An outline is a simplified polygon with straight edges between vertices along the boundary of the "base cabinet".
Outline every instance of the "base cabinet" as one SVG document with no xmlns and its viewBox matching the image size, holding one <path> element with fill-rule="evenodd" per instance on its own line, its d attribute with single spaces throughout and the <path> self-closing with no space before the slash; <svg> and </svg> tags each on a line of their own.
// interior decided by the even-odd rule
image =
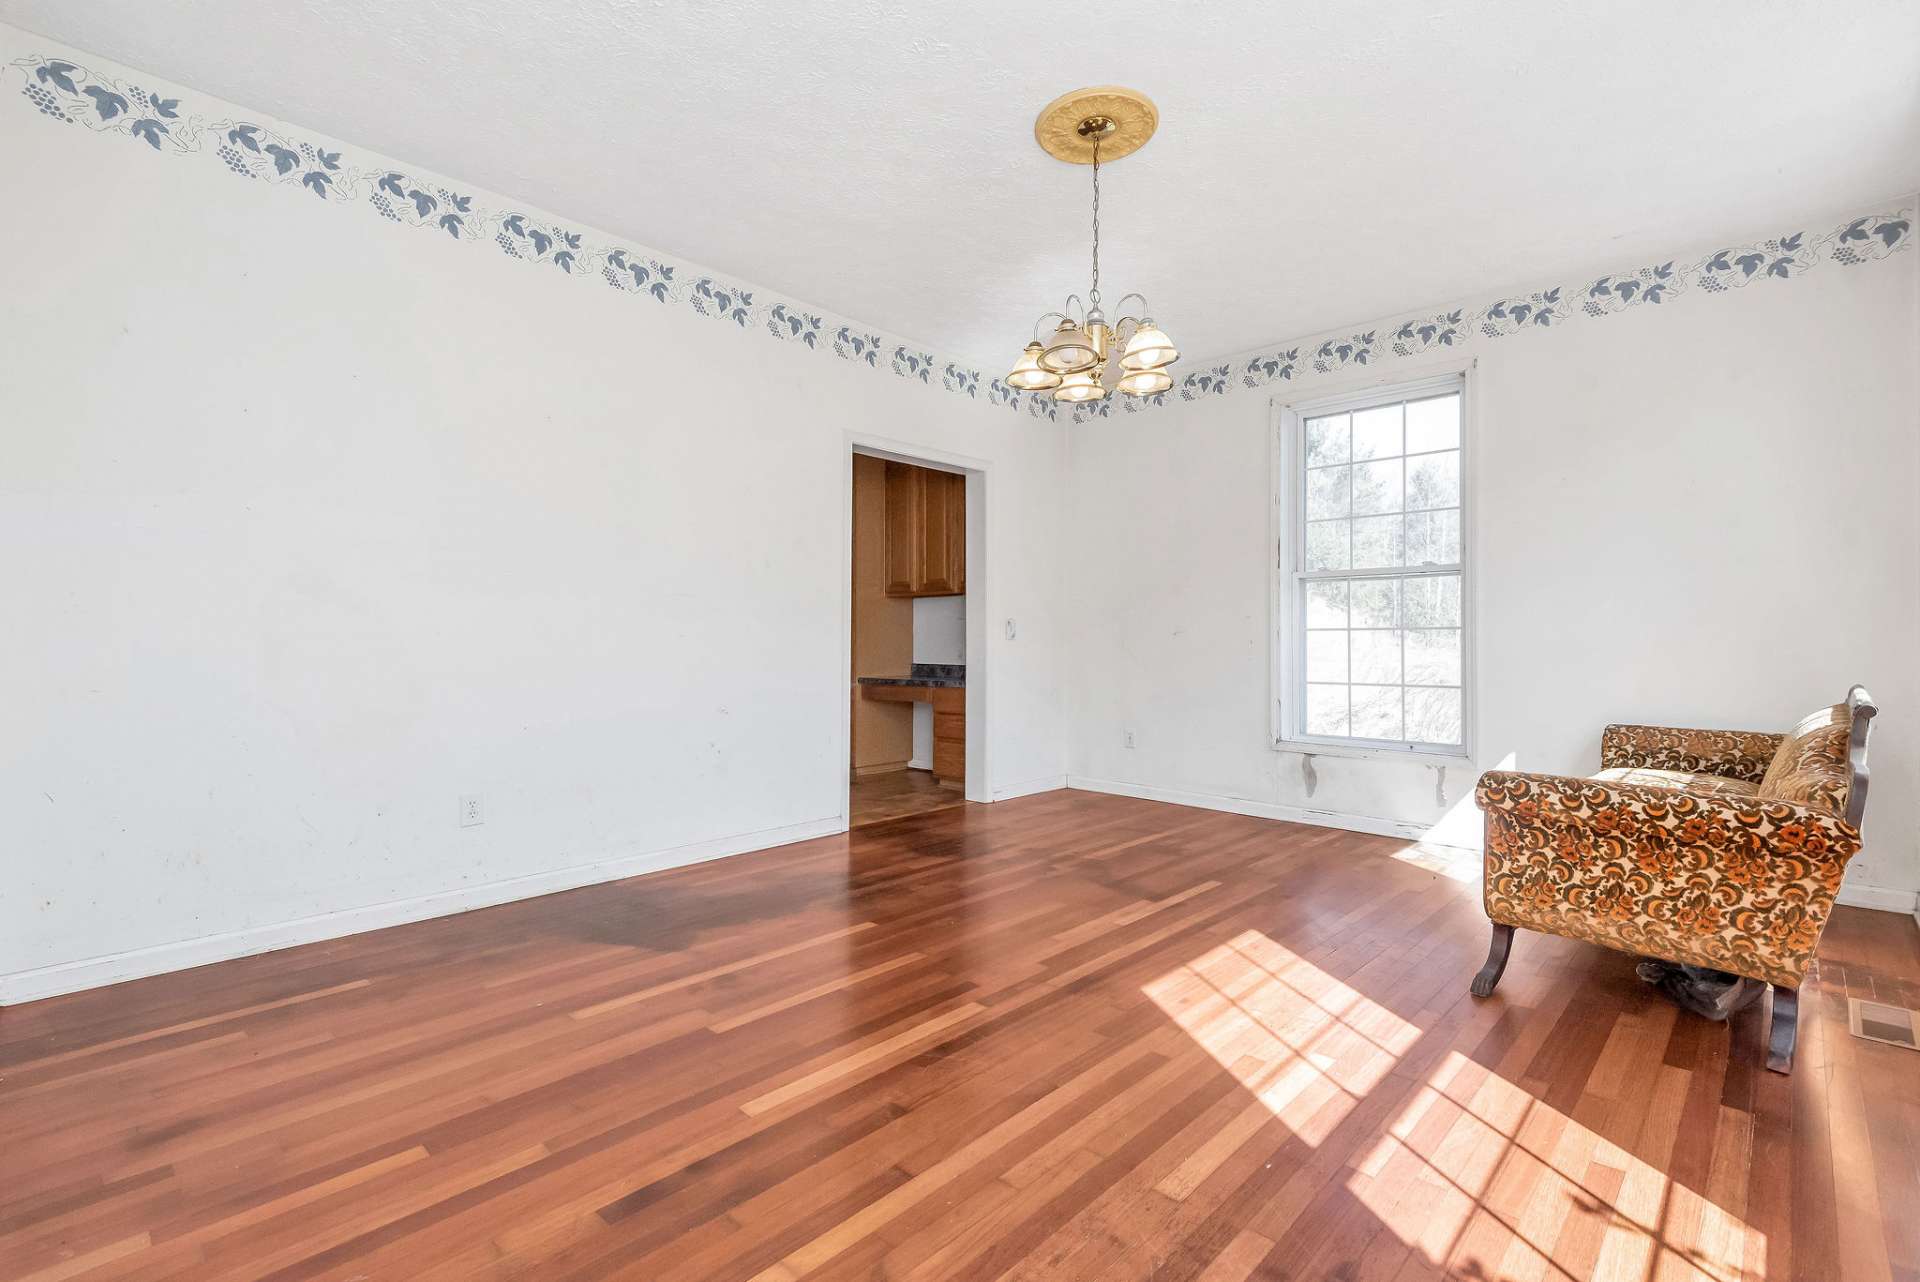
<svg viewBox="0 0 1920 1282">
<path fill-rule="evenodd" d="M 932 766 L 935 777 L 942 782 L 963 783 L 965 775 L 965 691 L 961 689 L 935 689 L 933 693 L 932 704 L 934 715 L 933 757 Z"/>
<path fill-rule="evenodd" d="M 916 685 L 874 685 L 862 684 L 859 688 L 864 699 L 888 703 L 929 703 L 933 709 L 934 725 L 932 772 L 941 783 L 964 784 L 966 755 L 965 705 L 966 691 L 962 688 Z"/>
</svg>

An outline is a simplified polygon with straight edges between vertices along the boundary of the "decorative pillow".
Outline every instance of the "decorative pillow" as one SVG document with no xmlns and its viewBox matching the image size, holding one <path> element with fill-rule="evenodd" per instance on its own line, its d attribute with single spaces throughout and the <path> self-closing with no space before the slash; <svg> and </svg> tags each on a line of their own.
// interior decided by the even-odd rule
<svg viewBox="0 0 1920 1282">
<path fill-rule="evenodd" d="M 1848 758 L 1851 718 L 1847 705 L 1839 704 L 1807 716 L 1789 732 L 1775 753 L 1756 794 L 1759 799 L 1786 801 L 1818 808 L 1837 816 L 1844 815 L 1850 790 L 1851 774 Z"/>
</svg>

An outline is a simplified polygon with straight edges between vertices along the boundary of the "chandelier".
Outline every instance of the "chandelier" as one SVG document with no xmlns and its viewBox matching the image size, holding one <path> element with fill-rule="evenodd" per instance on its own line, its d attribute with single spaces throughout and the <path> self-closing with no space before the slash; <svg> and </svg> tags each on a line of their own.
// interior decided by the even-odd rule
<svg viewBox="0 0 1920 1282">
<path fill-rule="evenodd" d="M 1147 300 L 1138 293 L 1123 294 L 1115 308 L 1121 314 L 1110 322 L 1103 309 L 1100 287 L 1100 167 L 1103 159 L 1114 161 L 1142 148 L 1157 128 L 1157 107 L 1141 93 L 1114 85 L 1073 91 L 1058 98 L 1041 112 L 1035 123 L 1035 138 L 1049 154 L 1069 163 L 1092 166 L 1092 276 L 1086 301 L 1072 294 L 1061 310 L 1044 313 L 1035 324 L 1033 337 L 1005 381 L 1020 391 L 1051 394 L 1056 401 L 1076 404 L 1101 400 L 1117 389 L 1130 396 L 1150 396 L 1169 390 L 1173 380 L 1166 367 L 1178 360 L 1178 351 L 1150 317 Z M 1127 311 L 1128 300 L 1138 300 L 1138 312 Z"/>
</svg>

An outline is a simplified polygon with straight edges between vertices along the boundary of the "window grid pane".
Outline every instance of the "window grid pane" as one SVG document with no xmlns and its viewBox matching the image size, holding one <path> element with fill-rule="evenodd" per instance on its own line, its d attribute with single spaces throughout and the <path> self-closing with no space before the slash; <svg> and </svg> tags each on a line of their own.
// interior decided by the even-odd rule
<svg viewBox="0 0 1920 1282">
<path fill-rule="evenodd" d="M 1299 673 L 1296 678 L 1296 732 L 1317 738 L 1389 745 L 1455 747 L 1464 745 L 1464 631 L 1461 613 L 1463 507 L 1459 391 L 1394 400 L 1308 420 L 1314 434 L 1304 439 L 1295 497 L 1299 535 L 1306 536 L 1305 514 L 1317 518 L 1296 574 Z"/>
<path fill-rule="evenodd" d="M 1319 435 L 1308 445 L 1313 466 L 1304 468 L 1299 504 L 1308 522 L 1306 571 L 1326 573 L 1353 569 L 1386 570 L 1405 566 L 1425 568 L 1459 564 L 1460 497 L 1457 429 L 1452 447 L 1407 454 L 1386 452 L 1405 444 L 1399 417 L 1405 402 L 1352 412 L 1350 428 L 1346 416 L 1307 420 Z M 1350 437 L 1350 447 L 1339 442 Z"/>
<path fill-rule="evenodd" d="M 1305 582 L 1296 619 L 1301 638 L 1303 708 L 1298 731 L 1319 738 L 1442 746 L 1462 746 L 1462 630 L 1458 623 L 1459 573 L 1366 578 L 1335 577 Z M 1331 600 L 1347 606 L 1343 612 L 1328 609 Z"/>
</svg>

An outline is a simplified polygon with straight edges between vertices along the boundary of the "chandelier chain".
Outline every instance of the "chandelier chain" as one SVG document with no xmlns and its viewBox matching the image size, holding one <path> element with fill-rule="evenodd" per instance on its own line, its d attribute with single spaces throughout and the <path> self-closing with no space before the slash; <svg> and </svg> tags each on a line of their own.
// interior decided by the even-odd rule
<svg viewBox="0 0 1920 1282">
<path fill-rule="evenodd" d="M 1093 200 L 1092 205 L 1092 282 L 1090 298 L 1094 307 L 1098 308 L 1100 299 L 1099 287 L 1100 183 L 1099 137 L 1096 133 L 1092 141 L 1093 158 L 1092 171 Z"/>
</svg>

